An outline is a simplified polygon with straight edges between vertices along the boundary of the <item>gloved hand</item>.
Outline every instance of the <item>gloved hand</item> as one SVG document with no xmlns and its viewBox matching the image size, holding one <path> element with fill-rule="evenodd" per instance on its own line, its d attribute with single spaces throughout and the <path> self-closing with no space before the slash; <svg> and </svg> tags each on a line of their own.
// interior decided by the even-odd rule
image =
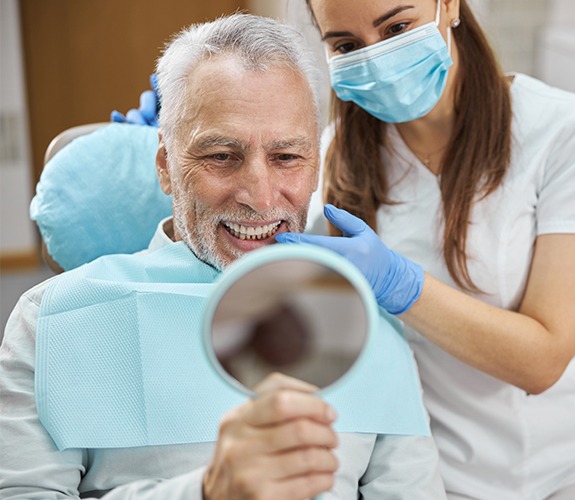
<svg viewBox="0 0 575 500">
<path fill-rule="evenodd" d="M 145 90 L 140 96 L 140 107 L 137 109 L 131 109 L 125 116 L 116 110 L 112 111 L 111 116 L 111 121 L 114 122 L 136 124 L 141 125 L 158 126 L 158 114 L 160 106 L 159 95 L 157 89 L 157 76 L 155 73 L 150 76 L 150 82 L 153 90 Z"/>
<path fill-rule="evenodd" d="M 324 210 L 325 217 L 343 232 L 344 237 L 336 237 L 290 233 L 280 233 L 274 238 L 281 243 L 308 243 L 332 250 L 346 258 L 358 267 L 367 279 L 373 290 L 378 304 L 392 314 L 401 314 L 407 311 L 419 297 L 421 293 L 424 277 L 423 269 L 417 264 L 389 249 L 366 223 L 351 214 L 332 205 L 325 205 Z"/>
</svg>

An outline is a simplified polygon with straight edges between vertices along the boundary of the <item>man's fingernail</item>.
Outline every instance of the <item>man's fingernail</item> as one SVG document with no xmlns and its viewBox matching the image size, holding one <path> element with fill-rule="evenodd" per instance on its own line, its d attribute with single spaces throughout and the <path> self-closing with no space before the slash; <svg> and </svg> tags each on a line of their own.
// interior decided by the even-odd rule
<svg viewBox="0 0 575 500">
<path fill-rule="evenodd" d="M 335 410 L 330 406 L 328 406 L 327 410 L 326 415 L 329 421 L 332 422 L 336 420 L 337 418 L 337 414 Z"/>
</svg>

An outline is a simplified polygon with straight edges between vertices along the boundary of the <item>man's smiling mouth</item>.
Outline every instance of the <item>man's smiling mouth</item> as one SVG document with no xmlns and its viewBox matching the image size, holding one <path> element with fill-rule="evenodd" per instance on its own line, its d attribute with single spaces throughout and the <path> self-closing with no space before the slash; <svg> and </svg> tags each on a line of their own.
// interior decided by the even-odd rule
<svg viewBox="0 0 575 500">
<path fill-rule="evenodd" d="M 231 235 L 242 240 L 260 240 L 268 238 L 275 234 L 282 222 L 281 220 L 270 224 L 259 226 L 245 226 L 241 224 L 230 222 L 223 222 L 224 226 Z"/>
</svg>

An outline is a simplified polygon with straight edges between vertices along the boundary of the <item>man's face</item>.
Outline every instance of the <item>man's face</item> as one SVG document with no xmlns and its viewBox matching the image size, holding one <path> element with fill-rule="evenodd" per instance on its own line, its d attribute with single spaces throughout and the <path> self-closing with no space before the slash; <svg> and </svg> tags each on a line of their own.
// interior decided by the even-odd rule
<svg viewBox="0 0 575 500">
<path fill-rule="evenodd" d="M 246 252 L 273 243 L 275 234 L 286 231 L 299 232 L 304 230 L 310 197 L 317 185 L 318 163 L 318 133 L 311 91 L 301 74 L 281 66 L 262 72 L 245 69 L 235 57 L 221 56 L 201 63 L 190 77 L 188 100 L 186 118 L 178 126 L 175 143 L 167 153 L 161 140 L 157 159 L 158 175 L 164 192 L 173 194 L 175 240 L 183 240 L 200 259 L 221 269 Z"/>
</svg>

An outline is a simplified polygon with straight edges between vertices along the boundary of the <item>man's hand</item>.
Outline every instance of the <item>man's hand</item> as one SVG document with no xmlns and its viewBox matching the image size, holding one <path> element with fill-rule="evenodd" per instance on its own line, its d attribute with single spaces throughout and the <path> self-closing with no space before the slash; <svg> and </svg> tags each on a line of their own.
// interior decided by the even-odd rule
<svg viewBox="0 0 575 500">
<path fill-rule="evenodd" d="M 331 425 L 335 419 L 335 412 L 328 404 L 312 394 L 318 387 L 275 373 L 262 382 L 257 389 L 260 396 L 230 411 L 222 420 L 215 452 L 203 479 L 204 500 L 245 499 L 304 500 L 331 489 L 338 463 L 333 450 L 337 445 L 337 437 Z"/>
</svg>

